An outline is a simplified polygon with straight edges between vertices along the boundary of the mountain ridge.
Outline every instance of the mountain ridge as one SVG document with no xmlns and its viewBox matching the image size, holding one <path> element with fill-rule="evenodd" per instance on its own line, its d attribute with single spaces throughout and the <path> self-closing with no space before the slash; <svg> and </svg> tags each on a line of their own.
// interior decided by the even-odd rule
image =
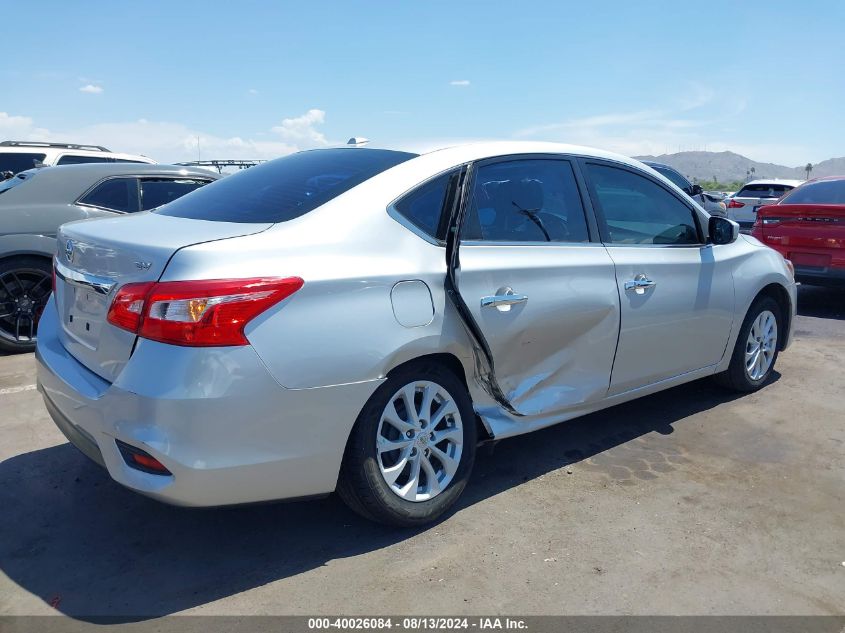
<svg viewBox="0 0 845 633">
<path fill-rule="evenodd" d="M 806 179 L 805 166 L 791 167 L 774 163 L 759 162 L 730 151 L 717 152 L 699 151 L 686 151 L 670 154 L 635 156 L 639 160 L 646 160 L 668 164 L 679 171 L 691 180 L 706 181 L 715 179 L 720 182 L 743 181 L 748 179 L 750 170 L 754 167 L 753 178 L 761 178 Z M 810 177 L 845 175 L 845 156 L 825 160 L 813 165 Z"/>
</svg>

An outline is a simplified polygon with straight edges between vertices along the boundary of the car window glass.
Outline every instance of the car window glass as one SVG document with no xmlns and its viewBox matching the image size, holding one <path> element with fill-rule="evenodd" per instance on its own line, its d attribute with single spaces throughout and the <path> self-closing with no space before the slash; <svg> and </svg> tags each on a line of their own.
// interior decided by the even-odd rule
<svg viewBox="0 0 845 633">
<path fill-rule="evenodd" d="M 620 244 L 696 244 L 700 242 L 692 210 L 671 193 L 650 179 L 627 170 L 598 164 L 587 164 L 587 170 L 606 224 L 610 242 Z"/>
<path fill-rule="evenodd" d="M 396 210 L 413 224 L 427 234 L 438 239 L 445 239 L 439 232 L 443 207 L 448 191 L 451 174 L 445 174 L 427 182 L 403 197 L 393 205 Z"/>
<path fill-rule="evenodd" d="M 781 202 L 781 204 L 845 204 L 845 180 L 829 180 L 809 183 L 795 189 L 785 198 Z"/>
<path fill-rule="evenodd" d="M 206 184 L 208 181 L 188 179 L 142 179 L 140 187 L 141 203 L 141 210 L 146 210 L 153 209 L 173 201 L 188 193 Z"/>
<path fill-rule="evenodd" d="M 114 178 L 105 181 L 97 186 L 80 200 L 80 204 L 100 207 L 116 211 L 129 212 L 138 211 L 137 182 L 136 178 Z"/>
<path fill-rule="evenodd" d="M 111 158 L 99 156 L 73 155 L 64 155 L 58 160 L 57 165 L 87 164 L 90 163 L 102 163 L 113 162 Z"/>
<path fill-rule="evenodd" d="M 46 156 L 44 153 L 21 153 L 10 152 L 6 153 L 0 153 L 0 172 L 10 171 L 14 174 L 31 169 L 42 163 Z"/>
<path fill-rule="evenodd" d="M 589 238 L 585 215 L 572 166 L 568 161 L 548 159 L 526 159 L 483 165 L 477 170 L 462 232 L 463 240 L 476 240 L 516 242 L 587 242 Z"/>
<path fill-rule="evenodd" d="M 304 215 L 376 175 L 416 156 L 410 153 L 368 148 L 333 148 L 299 152 L 252 167 L 226 177 L 155 211 L 164 215 L 204 220 L 235 222 L 284 222 Z"/>
<path fill-rule="evenodd" d="M 680 174 L 672 169 L 660 166 L 650 165 L 653 169 L 668 179 L 682 190 L 689 191 L 691 188 L 691 183 L 688 181 Z"/>
<path fill-rule="evenodd" d="M 792 186 L 780 184 L 755 184 L 744 186 L 735 197 L 771 198 L 779 198 L 785 193 L 793 189 Z"/>
</svg>

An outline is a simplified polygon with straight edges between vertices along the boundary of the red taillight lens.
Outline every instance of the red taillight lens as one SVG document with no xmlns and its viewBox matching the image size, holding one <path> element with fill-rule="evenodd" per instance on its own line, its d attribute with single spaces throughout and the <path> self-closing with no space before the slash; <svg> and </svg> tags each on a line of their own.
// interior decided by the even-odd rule
<svg viewBox="0 0 845 633">
<path fill-rule="evenodd" d="M 247 323 L 273 305 L 288 297 L 301 288 L 304 282 L 300 277 L 285 278 L 266 278 L 183 281 L 125 285 L 117 294 L 110 309 L 108 319 L 110 323 L 136 333 L 143 338 L 184 346 L 231 346 L 249 344 L 243 332 Z"/>
<path fill-rule="evenodd" d="M 137 333 L 140 326 L 146 295 L 155 284 L 152 282 L 127 284 L 120 288 L 113 300 L 108 312 L 107 319 L 109 323 L 126 330 Z"/>
<path fill-rule="evenodd" d="M 731 199 L 727 205 L 727 208 L 741 208 L 745 206 L 745 204 L 734 199 Z"/>
</svg>

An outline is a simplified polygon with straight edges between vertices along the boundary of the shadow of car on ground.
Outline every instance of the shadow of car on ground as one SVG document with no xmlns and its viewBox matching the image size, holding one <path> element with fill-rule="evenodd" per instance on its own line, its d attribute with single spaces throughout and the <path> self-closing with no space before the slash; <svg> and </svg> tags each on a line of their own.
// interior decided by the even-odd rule
<svg viewBox="0 0 845 633">
<path fill-rule="evenodd" d="M 105 617 L 119 621 L 142 620 L 174 613 L 316 568 L 331 560 L 382 549 L 423 531 L 383 527 L 358 518 L 333 496 L 322 500 L 210 509 L 184 509 L 164 505 L 122 488 L 68 443 L 11 457 L 0 464 L 0 569 L 17 584 L 65 614 L 84 620 Z M 673 444 L 649 433 L 672 434 L 674 424 L 737 397 L 704 379 L 495 445 L 494 454 L 480 448 L 475 471 L 456 511 L 461 511 L 524 482 L 584 460 L 621 483 L 652 480 L 685 460 Z M 605 455 L 609 448 L 640 443 L 649 457 L 616 464 Z"/>
</svg>

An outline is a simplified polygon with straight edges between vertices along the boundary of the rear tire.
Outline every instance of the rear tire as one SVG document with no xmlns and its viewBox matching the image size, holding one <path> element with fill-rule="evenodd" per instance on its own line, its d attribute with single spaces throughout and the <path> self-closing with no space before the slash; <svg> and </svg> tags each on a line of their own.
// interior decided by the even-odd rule
<svg viewBox="0 0 845 633">
<path fill-rule="evenodd" d="M 764 386 L 771 376 L 778 356 L 783 319 L 780 305 L 772 297 L 764 296 L 757 299 L 750 308 L 741 326 L 728 369 L 714 377 L 717 382 L 726 388 L 739 392 L 753 392 Z"/>
<path fill-rule="evenodd" d="M 36 341 L 37 323 L 51 293 L 52 268 L 49 260 L 39 257 L 28 256 L 12 258 L 0 262 L 0 351 L 15 353 L 31 352 L 35 349 Z"/>
<path fill-rule="evenodd" d="M 465 488 L 474 463 L 477 438 L 474 412 L 465 386 L 455 374 L 435 362 L 423 361 L 402 368 L 390 375 L 365 404 L 353 428 L 343 460 L 337 491 L 351 509 L 370 520 L 401 527 L 418 526 L 435 521 L 453 506 Z"/>
</svg>

